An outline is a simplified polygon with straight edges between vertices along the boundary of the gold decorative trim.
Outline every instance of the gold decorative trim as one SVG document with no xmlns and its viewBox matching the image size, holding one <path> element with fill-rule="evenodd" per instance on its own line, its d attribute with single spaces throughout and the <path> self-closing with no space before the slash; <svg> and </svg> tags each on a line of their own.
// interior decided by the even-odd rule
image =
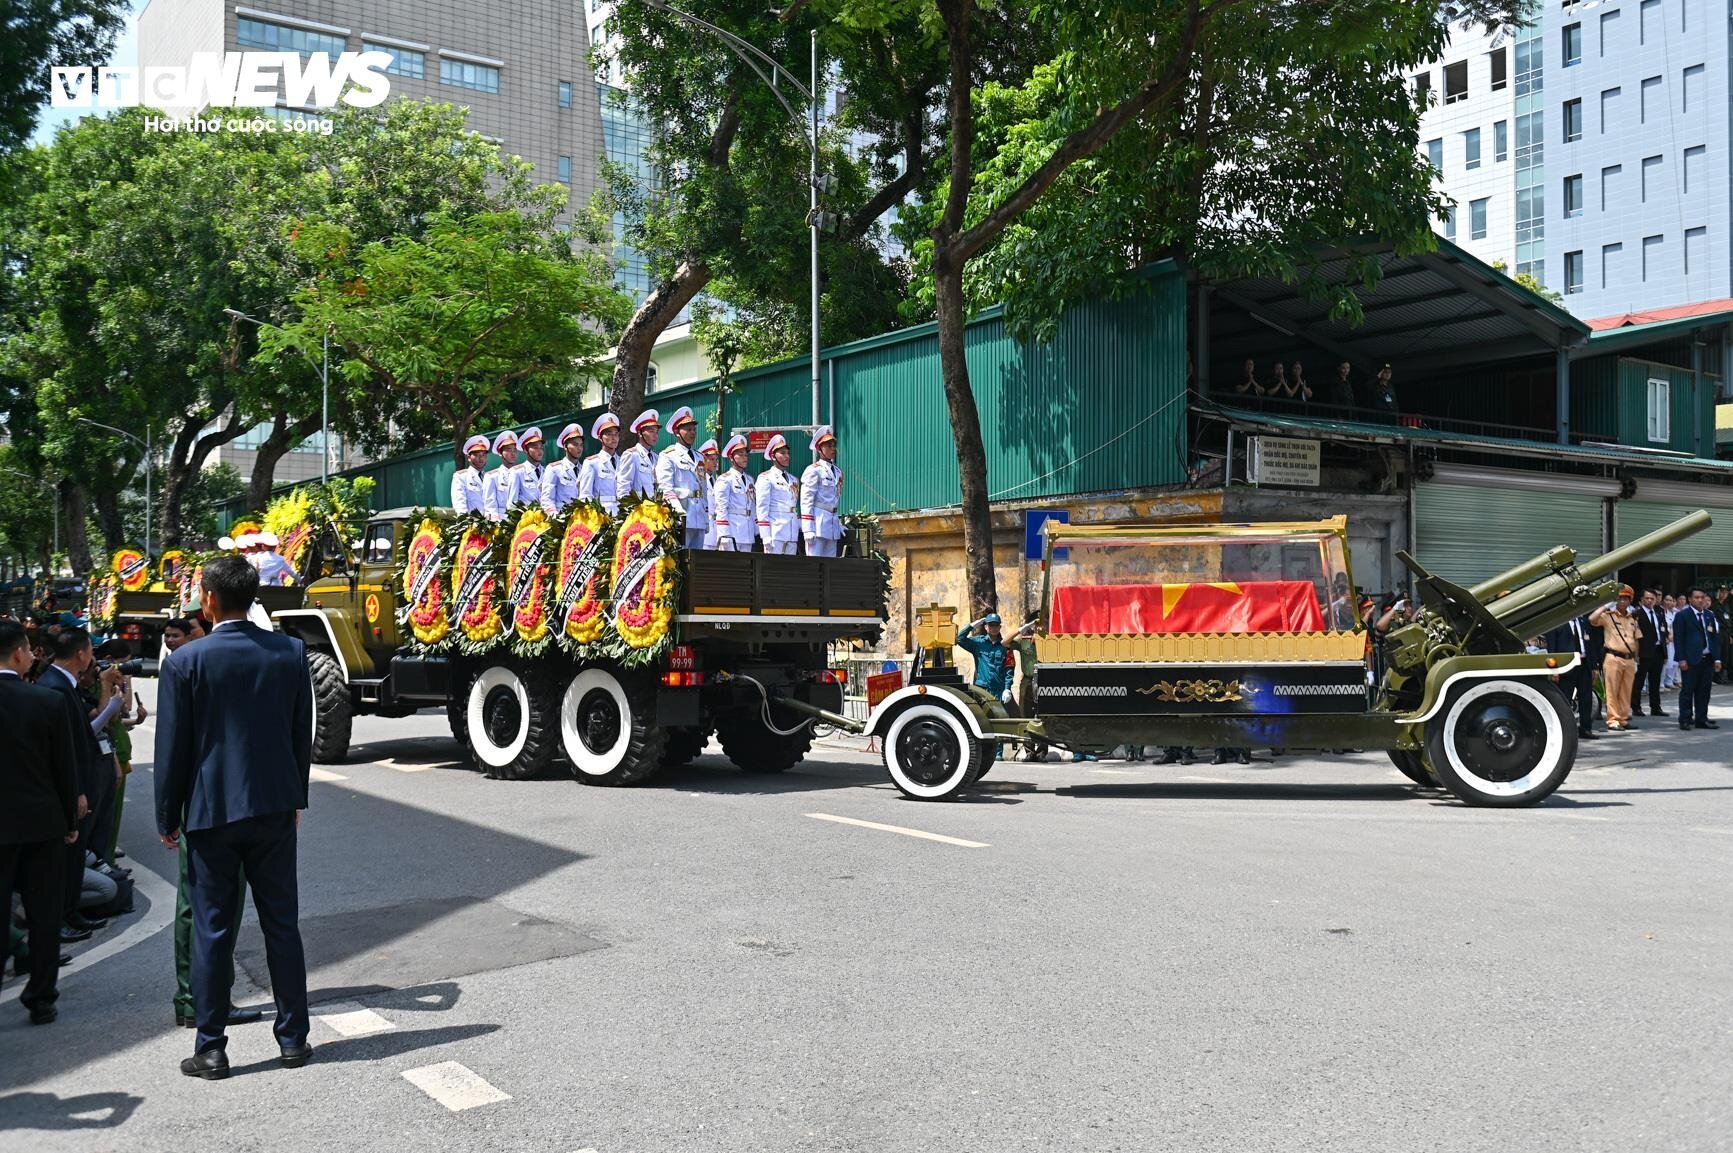
<svg viewBox="0 0 1733 1153">
<path fill-rule="evenodd" d="M 1197 679 L 1174 682 L 1159 681 L 1147 687 L 1134 690 L 1140 695 L 1153 696 L 1158 703 L 1218 703 L 1237 702 L 1243 700 L 1240 690 L 1241 686 L 1239 681 L 1224 682 L 1218 679 Z"/>
<path fill-rule="evenodd" d="M 1040 637 L 1037 641 L 1038 658 L 1042 663 L 1246 663 L 1361 660 L 1364 654 L 1364 633 L 1342 631 L 1317 633 L 1169 634 L 1071 634 Z"/>
</svg>

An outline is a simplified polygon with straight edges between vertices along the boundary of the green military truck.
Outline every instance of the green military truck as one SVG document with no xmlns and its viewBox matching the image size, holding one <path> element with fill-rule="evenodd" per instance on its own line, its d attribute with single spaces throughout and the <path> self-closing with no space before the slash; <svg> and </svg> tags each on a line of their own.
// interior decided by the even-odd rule
<svg viewBox="0 0 1733 1153">
<path fill-rule="evenodd" d="M 404 716 L 430 705 L 445 708 L 453 736 L 488 776 L 518 779 L 538 774 L 560 757 L 578 780 L 595 785 L 636 785 L 660 767 L 690 762 L 714 733 L 731 762 L 745 771 L 784 771 L 804 758 L 813 740 L 810 723 L 783 703 L 790 699 L 825 710 L 841 710 L 845 673 L 827 667 L 828 646 L 857 637 L 875 643 L 885 620 L 885 589 L 879 561 L 871 557 L 813 557 L 701 551 L 677 553 L 682 578 L 673 645 L 654 667 L 627 668 L 610 660 L 580 660 L 556 648 L 540 658 L 523 659 L 502 648 L 480 656 L 412 652 L 399 631 L 400 592 L 393 583 L 418 510 L 402 508 L 374 514 L 355 548 L 327 529 L 305 569 L 317 575 L 301 589 L 263 589 L 260 594 L 278 629 L 305 641 L 316 699 L 315 759 L 328 764 L 345 759 L 354 715 Z"/>
</svg>

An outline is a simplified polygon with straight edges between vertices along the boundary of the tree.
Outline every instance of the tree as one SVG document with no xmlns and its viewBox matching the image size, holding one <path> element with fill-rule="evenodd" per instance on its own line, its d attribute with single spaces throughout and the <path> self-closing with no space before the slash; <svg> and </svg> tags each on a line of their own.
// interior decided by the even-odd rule
<svg viewBox="0 0 1733 1153">
<path fill-rule="evenodd" d="M 125 0 L 14 0 L 0 10 L 0 25 L 6 29 L 0 40 L 0 157 L 19 149 L 32 134 L 42 107 L 50 102 L 53 67 L 97 67 L 108 62 L 131 5 Z"/>
<path fill-rule="evenodd" d="M 282 359 L 318 345 L 326 332 L 341 355 L 332 368 L 350 404 L 360 407 L 366 395 L 384 393 L 439 419 L 452 436 L 455 457 L 482 415 L 506 422 L 516 415 L 545 411 L 608 345 L 600 329 L 623 322 L 628 304 L 612 284 L 606 261 L 589 247 L 576 252 L 565 235 L 514 211 L 493 211 L 465 217 L 434 215 L 423 239 L 401 238 L 356 246 L 352 232 L 341 224 L 322 222 L 303 225 L 293 247 L 318 273 L 294 295 L 298 318 L 260 333 L 262 358 Z"/>
<path fill-rule="evenodd" d="M 840 0 L 839 20 L 862 31 L 911 16 L 942 32 L 941 51 L 947 66 L 945 133 L 949 165 L 939 190 L 908 223 L 918 267 L 937 313 L 944 393 L 959 457 L 968 592 L 975 615 L 996 607 L 985 451 L 963 348 L 969 307 L 989 295 L 1005 300 L 1014 331 L 1039 335 L 1062 307 L 1089 292 L 1126 292 L 1135 268 L 1155 254 L 1175 253 L 1207 269 L 1254 269 L 1304 283 L 1310 256 L 1323 244 L 1366 231 L 1393 232 L 1397 244 L 1429 245 L 1428 223 L 1440 206 L 1416 152 L 1419 105 L 1404 83 L 1407 71 L 1442 51 L 1447 35 L 1447 8 L 1403 0 L 1343 0 L 1327 5 L 1288 0 L 1146 0 L 1136 3 L 1056 2 L 1014 12 L 963 0 Z M 1011 50 L 1036 57 L 1027 73 L 976 84 L 982 60 Z M 1476 21 L 1509 18 L 1522 0 L 1468 0 L 1453 7 Z M 1338 309 L 1353 310 L 1351 287 L 1337 294 Z"/>
</svg>

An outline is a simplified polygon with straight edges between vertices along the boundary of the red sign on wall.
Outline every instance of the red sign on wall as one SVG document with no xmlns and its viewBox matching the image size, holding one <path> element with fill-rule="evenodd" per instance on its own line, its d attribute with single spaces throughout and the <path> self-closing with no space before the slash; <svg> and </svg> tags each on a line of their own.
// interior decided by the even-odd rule
<svg viewBox="0 0 1733 1153">
<path fill-rule="evenodd" d="M 903 686 L 903 674 L 899 671 L 869 675 L 866 680 L 866 696 L 868 709 L 875 707 L 890 695 Z"/>
<path fill-rule="evenodd" d="M 747 434 L 750 451 L 754 454 L 760 454 L 768 444 L 770 440 L 776 433 L 771 430 L 752 430 Z"/>
</svg>

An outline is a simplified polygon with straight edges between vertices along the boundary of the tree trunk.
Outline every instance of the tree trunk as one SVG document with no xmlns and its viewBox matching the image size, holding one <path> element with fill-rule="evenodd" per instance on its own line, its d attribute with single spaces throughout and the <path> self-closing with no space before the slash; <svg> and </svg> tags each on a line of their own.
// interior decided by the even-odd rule
<svg viewBox="0 0 1733 1153">
<path fill-rule="evenodd" d="M 59 498 L 61 502 L 62 542 L 73 574 L 82 577 L 93 571 L 86 525 L 88 514 L 88 504 L 85 492 L 71 481 L 62 479 L 59 483 Z"/>
<path fill-rule="evenodd" d="M 644 409 L 645 380 L 655 341 L 712 277 L 709 267 L 704 263 L 682 262 L 668 279 L 661 282 L 637 309 L 621 336 L 618 346 L 609 407 L 625 426 Z"/>
<path fill-rule="evenodd" d="M 176 435 L 161 483 L 157 537 L 159 552 L 181 547 L 184 541 L 183 505 L 194 480 L 214 449 L 239 437 L 248 429 L 239 412 L 231 412 L 227 424 L 210 432 L 202 432 L 207 424 L 222 414 L 205 412 L 186 413 Z"/>
<path fill-rule="evenodd" d="M 969 597 L 969 619 L 975 619 L 998 610 L 986 458 L 978 411 L 965 358 L 965 312 L 961 266 L 955 267 L 942 251 L 935 254 L 934 268 L 942 381 L 958 459 L 964 535 L 966 589 Z"/>
<path fill-rule="evenodd" d="M 320 417 L 313 416 L 291 423 L 286 412 L 279 409 L 273 416 L 271 432 L 255 451 L 255 459 L 248 483 L 247 498 L 249 508 L 263 509 L 270 500 L 276 466 L 291 447 L 299 443 L 319 429 Z"/>
<path fill-rule="evenodd" d="M 107 490 L 99 490 L 94 495 L 95 515 L 99 530 L 104 538 L 105 556 L 125 544 L 142 542 L 129 542 L 121 513 L 118 493 Z"/>
</svg>

